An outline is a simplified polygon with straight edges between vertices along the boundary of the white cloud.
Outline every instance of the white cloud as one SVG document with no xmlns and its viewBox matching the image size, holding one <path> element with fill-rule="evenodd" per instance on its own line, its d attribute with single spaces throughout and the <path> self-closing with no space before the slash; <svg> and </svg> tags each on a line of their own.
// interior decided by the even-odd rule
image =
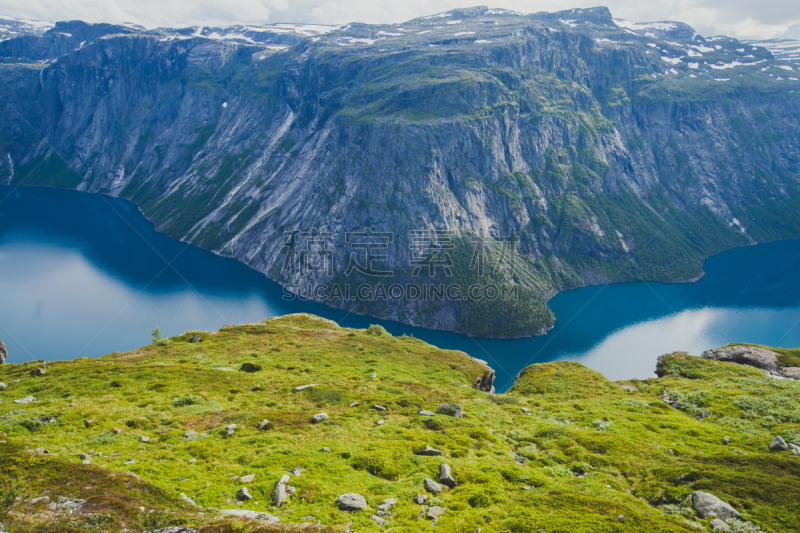
<svg viewBox="0 0 800 533">
<path fill-rule="evenodd" d="M 168 2 L 161 0 L 74 0 L 67 3 L 60 0 L 37 0 L 21 3 L 16 0 L 0 0 L 0 14 L 45 20 L 61 20 L 80 19 L 92 22 L 135 22 L 145 26 L 216 25 L 239 23 L 256 24 L 280 22 L 301 22 L 319 24 L 339 24 L 351 22 L 384 23 L 399 23 L 420 16 L 429 15 L 459 7 L 468 7 L 485 2 L 470 0 L 409 0 L 403 2 L 384 0 L 179 0 Z M 768 0 L 760 2 L 748 0 L 664 0 L 658 3 L 643 3 L 637 0 L 608 0 L 603 4 L 608 6 L 615 17 L 639 22 L 674 20 L 692 25 L 703 35 L 723 34 L 744 38 L 800 37 L 800 3 L 795 0 Z M 566 7 L 562 0 L 541 0 L 535 3 L 528 0 L 495 0 L 490 7 L 504 8 L 522 12 L 557 11 Z M 591 7 L 597 4 L 597 0 L 577 0 L 569 7 Z"/>
</svg>

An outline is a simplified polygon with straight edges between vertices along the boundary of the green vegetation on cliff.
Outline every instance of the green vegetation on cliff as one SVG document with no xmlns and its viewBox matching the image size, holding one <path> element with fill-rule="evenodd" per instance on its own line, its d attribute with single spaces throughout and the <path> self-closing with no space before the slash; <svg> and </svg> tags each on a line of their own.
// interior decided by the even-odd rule
<svg viewBox="0 0 800 533">
<path fill-rule="evenodd" d="M 463 353 L 438 349 L 412 337 L 393 337 L 376 325 L 366 330 L 347 329 L 311 315 L 294 315 L 223 329 L 216 333 L 189 333 L 128 353 L 71 361 L 0 366 L 0 380 L 8 385 L 0 394 L 0 500 L 10 503 L 10 513 L 0 519 L 12 532 L 146 531 L 175 524 L 192 525 L 202 532 L 271 531 L 307 522 L 330 530 L 383 531 L 501 532 L 672 532 L 710 530 L 710 520 L 697 517 L 686 498 L 694 491 L 709 492 L 729 503 L 753 525 L 736 524 L 737 531 L 795 532 L 800 511 L 800 459 L 788 451 L 775 453 L 767 448 L 776 435 L 800 445 L 800 382 L 773 380 L 757 369 L 679 354 L 668 355 L 660 363 L 662 378 L 628 382 L 629 390 L 576 363 L 560 362 L 528 366 L 508 394 L 490 395 L 469 386 L 488 369 Z M 281 526 L 225 518 L 217 509 L 251 509 L 280 517 Z M 441 462 L 450 465 L 457 485 L 436 496 L 424 490 L 424 479 L 438 480 Z M 85 499 L 84 513 L 52 512 L 41 496 Z M 346 513 L 336 507 L 337 496 L 353 492 L 365 496 L 368 510 Z M 294 492 L 282 508 L 273 507 L 273 487 L 288 471 Z M 416 494 L 428 494 L 428 505 L 446 509 L 435 524 L 421 515 Z M 462 406 L 464 418 L 417 413 L 446 403 Z M 388 497 L 397 500 L 382 527 L 371 516 Z M 245 485 L 254 499 L 238 504 L 236 494 Z M 418 454 L 427 445 L 443 452 L 439 457 Z M 312 416 L 325 412 L 329 419 L 312 425 Z M 33 403 L 14 403 L 31 395 Z M 182 501 L 183 493 L 200 507 Z M 303 385 L 317 385 L 295 393 Z"/>
</svg>

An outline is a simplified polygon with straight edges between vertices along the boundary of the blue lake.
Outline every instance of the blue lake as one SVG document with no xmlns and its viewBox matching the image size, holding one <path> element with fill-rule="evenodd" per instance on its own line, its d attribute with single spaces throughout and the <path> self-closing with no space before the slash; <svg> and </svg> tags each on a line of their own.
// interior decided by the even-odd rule
<svg viewBox="0 0 800 533">
<path fill-rule="evenodd" d="M 363 328 L 378 322 L 394 334 L 410 334 L 443 348 L 459 349 L 488 362 L 498 373 L 497 389 L 503 391 L 512 384 L 516 374 L 529 364 L 555 360 L 576 360 L 612 379 L 645 378 L 653 375 L 658 354 L 682 349 L 693 354 L 731 342 L 750 342 L 783 347 L 800 347 L 800 240 L 784 241 L 731 250 L 707 260 L 701 281 L 683 284 L 633 283 L 584 288 L 562 293 L 549 302 L 558 320 L 547 336 L 514 340 L 475 339 L 354 315 L 310 302 L 284 302 L 282 287 L 240 263 L 170 239 L 156 232 L 132 203 L 119 199 L 58 189 L 0 186 L 0 338 L 8 345 L 11 364 L 36 359 L 72 359 L 134 349 L 150 342 L 150 331 L 157 326 L 170 337 L 190 329 L 215 330 L 224 325 L 251 322 L 291 312 L 310 312 L 329 318 L 343 326 Z"/>
</svg>

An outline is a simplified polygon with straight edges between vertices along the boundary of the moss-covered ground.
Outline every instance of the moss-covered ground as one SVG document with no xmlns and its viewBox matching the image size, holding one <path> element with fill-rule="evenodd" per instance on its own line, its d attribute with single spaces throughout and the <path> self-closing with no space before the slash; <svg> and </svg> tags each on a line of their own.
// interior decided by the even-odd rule
<svg viewBox="0 0 800 533">
<path fill-rule="evenodd" d="M 675 354 L 661 360 L 662 378 L 624 383 L 638 388 L 633 393 L 576 363 L 547 363 L 527 367 L 509 393 L 491 396 L 470 386 L 487 368 L 462 352 L 440 350 L 412 337 L 393 337 L 375 325 L 368 330 L 347 329 L 311 315 L 293 315 L 199 334 L 203 341 L 191 343 L 193 332 L 128 353 L 45 364 L 44 376 L 30 375 L 42 362 L 0 366 L 0 380 L 9 386 L 0 396 L 0 520 L 13 532 L 144 531 L 173 524 L 190 524 L 204 532 L 273 531 L 277 527 L 223 519 L 217 509 L 252 509 L 280 516 L 282 527 L 312 523 L 317 530 L 343 531 L 350 521 L 353 531 L 530 532 L 672 532 L 709 530 L 709 521 L 697 518 L 683 502 L 694 489 L 710 492 L 727 501 L 764 532 L 800 531 L 800 459 L 790 452 L 770 452 L 768 446 L 776 434 L 800 445 L 800 382 L 776 380 L 753 368 Z M 424 491 L 424 478 L 437 480 L 440 462 L 449 463 L 459 485 L 430 500 L 446 509 L 436 524 L 422 517 L 413 497 Z M 86 499 L 88 514 L 64 515 L 29 499 L 42 496 Z M 284 507 L 275 509 L 270 495 L 278 478 L 298 467 L 304 470 L 289 482 L 297 490 Z M 369 510 L 347 514 L 337 509 L 336 497 L 351 491 L 365 496 Z M 445 402 L 463 406 L 465 418 L 417 415 L 419 408 L 432 411 Z M 380 526 L 370 516 L 385 498 L 397 498 L 388 524 Z M 256 479 L 246 484 L 254 500 L 238 504 L 239 477 L 253 474 Z M 443 456 L 429 457 L 413 453 L 426 445 L 443 450 Z M 311 417 L 324 411 L 330 418 L 312 425 Z M 181 493 L 196 501 L 198 509 L 181 500 Z M 238 426 L 231 437 L 222 429 L 231 424 Z M 36 403 L 13 403 L 32 394 Z M 299 393 L 294 387 L 319 384 Z M 664 403 L 665 394 L 679 409 Z M 89 454 L 88 465 L 78 455 Z"/>
</svg>

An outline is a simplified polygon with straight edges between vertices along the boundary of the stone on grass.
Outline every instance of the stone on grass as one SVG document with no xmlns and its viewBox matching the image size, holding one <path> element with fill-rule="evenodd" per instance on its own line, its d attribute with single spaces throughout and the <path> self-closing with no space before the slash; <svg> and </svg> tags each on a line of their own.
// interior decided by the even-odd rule
<svg viewBox="0 0 800 533">
<path fill-rule="evenodd" d="M 347 511 L 357 511 L 367 509 L 367 504 L 365 498 L 359 494 L 353 493 L 348 493 L 341 495 L 337 498 L 336 503 L 340 510 Z"/>
<path fill-rule="evenodd" d="M 187 438 L 195 436 L 198 434 L 197 432 L 193 430 L 189 430 L 184 434 L 184 438 Z"/>
<path fill-rule="evenodd" d="M 451 468 L 448 464 L 442 463 L 440 465 L 440 469 L 439 482 L 453 489 L 457 484 L 451 474 Z"/>
<path fill-rule="evenodd" d="M 196 333 L 194 334 L 193 334 L 192 338 L 190 341 L 190 343 L 198 343 L 202 341 L 201 337 Z"/>
<path fill-rule="evenodd" d="M 789 379 L 796 380 L 800 380 L 800 367 L 785 367 L 781 370 L 781 374 L 785 377 Z"/>
<path fill-rule="evenodd" d="M 387 409 L 385 406 L 379 405 L 378 406 L 377 404 L 372 406 L 372 409 L 379 411 L 387 411 Z"/>
<path fill-rule="evenodd" d="M 731 441 L 731 438 L 729 436 L 725 436 L 723 439 L 723 443 L 724 445 L 728 445 Z"/>
<path fill-rule="evenodd" d="M 323 421 L 328 419 L 328 417 L 327 413 L 321 413 L 314 415 L 311 420 L 311 423 L 319 423 Z"/>
<path fill-rule="evenodd" d="M 384 425 L 385 421 L 386 420 L 381 419 L 377 421 L 377 425 L 381 426 Z"/>
<path fill-rule="evenodd" d="M 230 424 L 224 428 L 225 433 L 226 431 L 226 436 L 229 437 L 233 435 L 238 425 L 234 424 Z"/>
<path fill-rule="evenodd" d="M 695 491 L 691 496 L 693 506 L 701 518 L 717 517 L 723 520 L 727 520 L 733 518 L 742 520 L 742 515 L 727 503 L 712 494 L 699 491 Z"/>
<path fill-rule="evenodd" d="M 8 355 L 8 351 L 6 345 L 2 342 L 4 341 L 0 340 L 0 364 L 5 364 Z"/>
<path fill-rule="evenodd" d="M 14 401 L 15 404 L 28 404 L 36 402 L 36 400 L 34 396 L 28 396 Z"/>
<path fill-rule="evenodd" d="M 426 517 L 432 520 L 437 521 L 439 517 L 445 513 L 445 508 L 438 506 L 433 506 L 428 509 Z"/>
<path fill-rule="evenodd" d="M 237 492 L 236 496 L 239 501 L 246 501 L 253 500 L 253 496 L 250 493 L 247 487 L 241 487 Z"/>
<path fill-rule="evenodd" d="M 30 375 L 36 377 L 40 377 L 45 375 L 45 369 L 43 368 L 36 368 L 30 372 Z"/>
<path fill-rule="evenodd" d="M 397 500 L 393 498 L 389 498 L 384 500 L 383 501 L 378 507 L 377 506 L 378 511 L 381 511 L 386 512 L 387 511 L 397 503 Z"/>
<path fill-rule="evenodd" d="M 142 436 L 141 438 L 141 442 L 144 443 L 146 443 L 150 441 L 150 438 L 146 436 Z"/>
<path fill-rule="evenodd" d="M 789 446 L 791 450 L 795 455 L 800 456 L 800 446 L 797 445 L 792 443 L 789 443 Z"/>
<path fill-rule="evenodd" d="M 253 520 L 263 521 L 269 523 L 280 523 L 280 519 L 277 517 L 268 513 L 248 510 L 232 509 L 225 509 L 218 511 L 222 514 Z"/>
<path fill-rule="evenodd" d="M 428 495 L 422 494 L 417 494 L 414 498 L 414 502 L 418 504 L 419 505 L 423 505 L 428 502 L 429 497 Z"/>
<path fill-rule="evenodd" d="M 265 419 L 259 424 L 258 429 L 261 430 L 265 430 L 269 429 L 270 425 L 270 422 L 266 419 Z"/>
<path fill-rule="evenodd" d="M 285 504 L 288 499 L 287 486 L 288 481 L 289 483 L 290 477 L 288 474 L 284 474 L 276 484 L 273 491 L 272 496 L 273 502 L 276 507 L 280 507 Z"/>
<path fill-rule="evenodd" d="M 196 507 L 197 505 L 195 501 L 191 498 L 188 497 L 185 493 L 181 493 L 180 496 L 181 500 L 191 505 Z"/>
<path fill-rule="evenodd" d="M 706 351 L 701 354 L 703 358 L 735 363 L 752 366 L 765 370 L 777 372 L 779 370 L 778 361 L 778 354 L 769 350 L 761 348 L 745 346 L 732 346 L 730 347 L 720 348 Z"/>
<path fill-rule="evenodd" d="M 521 407 L 520 409 L 523 414 L 528 415 L 530 414 L 530 410 L 524 407 Z"/>
<path fill-rule="evenodd" d="M 731 531 L 731 526 L 718 518 L 714 518 L 710 523 L 712 530 L 716 532 L 722 532 Z"/>
<path fill-rule="evenodd" d="M 306 385 L 300 386 L 294 388 L 292 392 L 300 392 L 307 389 L 320 386 L 318 385 L 320 384 L 310 384 Z"/>
<path fill-rule="evenodd" d="M 255 478 L 255 474 L 249 474 L 251 475 L 246 475 L 241 477 L 240 480 L 243 483 L 249 483 L 253 482 L 254 478 Z"/>
<path fill-rule="evenodd" d="M 443 451 L 435 449 L 428 445 L 426 445 L 424 449 L 418 452 L 417 451 L 417 455 L 432 456 L 437 456 L 442 455 Z"/>
<path fill-rule="evenodd" d="M 442 492 L 443 488 L 439 483 L 437 483 L 431 479 L 427 478 L 424 481 L 424 486 L 426 490 L 434 494 L 438 494 Z"/>
<path fill-rule="evenodd" d="M 425 410 L 418 410 L 418 415 L 427 416 L 434 416 L 435 413 L 431 411 Z"/>
<path fill-rule="evenodd" d="M 450 404 L 448 403 L 440 405 L 436 410 L 436 413 L 453 417 L 460 418 L 464 416 L 461 406 L 454 404 Z"/>
<path fill-rule="evenodd" d="M 383 526 L 388 523 L 385 519 L 380 517 L 381 516 L 373 515 L 371 517 L 372 521 L 373 519 L 379 526 Z"/>
<path fill-rule="evenodd" d="M 7 385 L 5 383 L 1 382 L 0 383 L 0 391 L 5 391 L 7 389 Z"/>
<path fill-rule="evenodd" d="M 375 373 L 371 374 L 370 377 L 371 379 L 375 379 L 377 378 L 377 374 Z"/>
<path fill-rule="evenodd" d="M 769 449 L 773 451 L 789 451 L 789 446 L 784 439 L 780 436 L 776 436 L 769 446 Z"/>
<path fill-rule="evenodd" d="M 358 407 L 359 405 L 360 404 L 356 401 L 354 401 L 349 404 L 350 407 Z"/>
<path fill-rule="evenodd" d="M 323 447 L 321 451 L 326 453 L 330 453 L 332 451 L 327 447 Z"/>
</svg>

